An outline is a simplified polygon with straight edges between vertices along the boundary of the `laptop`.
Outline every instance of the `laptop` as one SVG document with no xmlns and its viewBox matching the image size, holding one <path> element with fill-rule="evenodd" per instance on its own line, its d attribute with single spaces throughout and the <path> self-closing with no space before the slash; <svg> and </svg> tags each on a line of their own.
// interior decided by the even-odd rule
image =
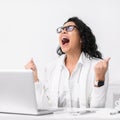
<svg viewBox="0 0 120 120">
<path fill-rule="evenodd" d="M 21 69 L 10 69 L 6 70 L 6 69 L 4 70 L 0 70 L 0 113 L 13 113 L 18 114 L 35 115 L 41 115 L 50 114 L 54 112 L 54 110 L 50 109 L 42 109 L 38 110 L 37 108 L 37 104 L 36 100 L 35 91 L 34 81 L 33 72 L 31 70 Z"/>
</svg>

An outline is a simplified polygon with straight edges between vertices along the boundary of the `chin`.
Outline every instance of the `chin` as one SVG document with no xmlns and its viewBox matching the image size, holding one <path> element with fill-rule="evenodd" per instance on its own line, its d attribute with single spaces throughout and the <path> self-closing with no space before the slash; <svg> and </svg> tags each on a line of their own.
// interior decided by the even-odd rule
<svg viewBox="0 0 120 120">
<path fill-rule="evenodd" d="M 70 50 L 67 49 L 62 49 L 62 50 L 65 54 Z"/>
</svg>

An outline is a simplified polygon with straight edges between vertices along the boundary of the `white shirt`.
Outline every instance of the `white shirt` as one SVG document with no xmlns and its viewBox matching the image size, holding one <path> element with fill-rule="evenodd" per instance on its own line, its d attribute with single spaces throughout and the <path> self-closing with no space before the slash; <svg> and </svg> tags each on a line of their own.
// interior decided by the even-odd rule
<svg viewBox="0 0 120 120">
<path fill-rule="evenodd" d="M 63 61 L 61 65 L 62 65 L 61 76 L 59 86 L 59 92 L 58 96 L 59 94 L 58 103 L 58 107 L 78 107 L 78 108 L 80 107 L 79 100 L 79 95 L 77 94 L 78 90 L 78 86 L 77 88 L 78 85 L 81 72 L 82 67 L 82 63 L 81 59 L 79 59 L 77 64 L 76 64 L 75 68 L 72 73 L 71 75 L 70 75 L 68 70 L 65 65 L 64 60 L 66 59 L 63 59 Z"/>
</svg>

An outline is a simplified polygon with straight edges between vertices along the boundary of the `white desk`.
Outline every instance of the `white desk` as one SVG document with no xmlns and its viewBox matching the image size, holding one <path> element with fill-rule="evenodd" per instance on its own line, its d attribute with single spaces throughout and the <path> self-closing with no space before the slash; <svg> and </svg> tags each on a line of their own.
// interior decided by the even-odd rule
<svg viewBox="0 0 120 120">
<path fill-rule="evenodd" d="M 72 113 L 64 111 L 65 112 L 61 112 L 54 114 L 39 116 L 22 115 L 12 114 L 4 114 L 0 113 L 0 120 L 120 120 L 120 112 L 119 114 L 111 115 L 110 114 L 111 111 L 113 111 L 113 109 L 100 109 L 95 112 L 89 113 L 88 113 L 81 115 L 78 113 L 73 113 L 72 111 Z"/>
</svg>

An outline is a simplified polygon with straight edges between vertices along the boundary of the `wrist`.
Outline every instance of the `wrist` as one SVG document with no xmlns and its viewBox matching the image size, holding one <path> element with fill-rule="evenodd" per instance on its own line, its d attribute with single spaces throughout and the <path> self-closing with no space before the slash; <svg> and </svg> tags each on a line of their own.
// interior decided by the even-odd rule
<svg viewBox="0 0 120 120">
<path fill-rule="evenodd" d="M 34 76 L 34 82 L 39 82 L 39 80 L 38 76 Z"/>
<path fill-rule="evenodd" d="M 99 76 L 98 78 L 97 76 L 95 80 L 98 81 L 104 81 L 105 77 L 106 76 Z"/>
<path fill-rule="evenodd" d="M 39 79 L 34 79 L 34 82 L 39 82 Z"/>
</svg>

